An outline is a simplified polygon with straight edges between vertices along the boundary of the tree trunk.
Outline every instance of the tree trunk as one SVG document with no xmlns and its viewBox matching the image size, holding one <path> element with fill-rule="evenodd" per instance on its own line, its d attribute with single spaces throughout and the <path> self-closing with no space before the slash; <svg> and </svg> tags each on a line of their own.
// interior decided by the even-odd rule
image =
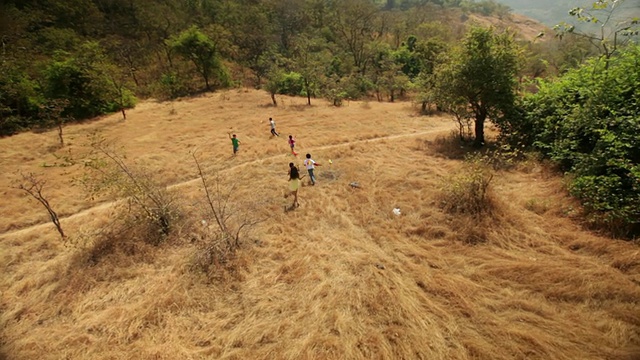
<svg viewBox="0 0 640 360">
<path fill-rule="evenodd" d="M 273 105 L 277 107 L 277 103 L 275 95 L 275 93 L 271 93 L 270 96 L 271 94 L 271 100 L 272 98 Z"/>
<path fill-rule="evenodd" d="M 421 109 L 421 113 L 424 114 L 427 112 L 427 101 L 422 101 Z"/>
<path fill-rule="evenodd" d="M 62 121 L 59 121 L 57 125 L 58 129 L 58 133 L 60 144 L 61 147 L 65 147 L 64 146 L 63 132 Z"/>
<path fill-rule="evenodd" d="M 474 146 L 478 147 L 482 147 L 485 143 L 484 136 L 484 124 L 487 114 L 486 109 L 482 108 L 476 113 L 475 126 L 475 135 Z"/>
<path fill-rule="evenodd" d="M 311 101 L 310 86 L 309 82 L 305 77 L 305 84 L 307 95 L 308 105 L 311 105 Z"/>
<path fill-rule="evenodd" d="M 136 70 L 132 68 L 131 70 L 130 68 L 130 73 L 134 82 L 137 88 L 138 87 L 140 86 L 139 81 L 137 78 L 136 74 Z"/>
<path fill-rule="evenodd" d="M 209 77 L 207 75 L 203 74 L 203 75 L 205 82 L 206 90 L 209 91 L 211 90 L 209 82 Z"/>
</svg>

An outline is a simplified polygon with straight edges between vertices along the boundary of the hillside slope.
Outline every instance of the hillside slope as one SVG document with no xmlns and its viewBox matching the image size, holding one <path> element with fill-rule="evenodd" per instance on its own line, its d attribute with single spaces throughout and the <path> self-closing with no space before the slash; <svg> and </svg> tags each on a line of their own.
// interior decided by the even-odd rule
<svg viewBox="0 0 640 360">
<path fill-rule="evenodd" d="M 138 242 L 110 252 L 76 242 L 61 243 L 51 226 L 33 226 L 48 221 L 40 208 L 14 190 L 4 190 L 0 242 L 0 357 L 16 359 L 498 359 L 634 359 L 640 352 L 640 252 L 636 244 L 609 239 L 584 231 L 572 217 L 574 204 L 563 192 L 561 179 L 537 163 L 529 162 L 496 173 L 491 184 L 492 210 L 480 220 L 461 214 L 453 215 L 441 209 L 442 189 L 450 185 L 463 164 L 464 150 L 448 139 L 454 124 L 447 118 L 417 116 L 417 107 L 407 103 L 351 102 L 338 109 L 318 100 L 310 107 L 303 105 L 306 99 L 281 98 L 282 107 L 272 108 L 267 93 L 251 90 L 233 91 L 168 103 L 143 102 L 124 122 L 116 115 L 66 128 L 72 146 L 52 152 L 55 133 L 23 134 L 0 140 L 6 172 L 37 170 L 49 179 L 53 207 L 61 207 L 65 216 L 88 210 L 62 222 L 73 241 L 88 231 L 107 228 L 113 216 L 109 206 L 87 210 L 96 205 L 68 180 L 83 173 L 81 155 L 87 152 L 85 136 L 98 129 L 107 139 L 116 139 L 133 163 L 134 158 L 151 167 L 181 200 L 188 217 L 184 227 L 158 247 Z M 202 191 L 189 152 L 197 148 L 207 176 L 218 173 L 226 183 L 237 184 L 234 201 L 246 211 L 269 215 L 244 241 L 233 268 L 210 279 L 191 269 L 196 248 L 191 235 L 200 225 Z M 300 209 L 283 211 L 292 198 L 285 199 L 287 162 L 302 162 L 289 154 L 284 138 L 270 138 L 267 117 L 274 117 L 281 135 L 296 134 L 300 153 L 311 152 L 319 163 L 317 185 L 300 189 Z M 239 155 L 232 157 L 227 131 L 236 132 L 242 141 Z M 40 167 L 65 157 L 79 160 L 67 166 Z M 95 262 L 85 262 L 87 252 L 103 251 Z M 400 217 L 391 211 L 400 207 Z"/>
</svg>

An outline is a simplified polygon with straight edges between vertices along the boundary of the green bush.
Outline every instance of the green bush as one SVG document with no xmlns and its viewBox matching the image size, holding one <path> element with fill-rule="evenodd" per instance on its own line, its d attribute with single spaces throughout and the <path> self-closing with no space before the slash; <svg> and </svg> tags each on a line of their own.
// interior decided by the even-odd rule
<svg viewBox="0 0 640 360">
<path fill-rule="evenodd" d="M 304 80 L 301 74 L 294 72 L 290 72 L 288 73 L 284 73 L 278 82 L 278 93 L 281 94 L 297 96 L 300 95 L 307 95 L 304 92 Z"/>
<path fill-rule="evenodd" d="M 47 99 L 63 99 L 68 101 L 68 105 L 64 111 L 64 115 L 78 119 L 84 119 L 111 112 L 120 110 L 121 106 L 127 107 L 135 105 L 135 99 L 130 91 L 120 83 L 116 83 L 116 68 L 109 63 L 98 43 L 88 42 L 82 46 L 76 54 L 72 54 L 64 52 L 58 52 L 55 57 L 47 66 L 44 73 L 45 83 L 44 94 Z"/>
<path fill-rule="evenodd" d="M 622 51 L 619 55 L 608 60 L 603 58 L 593 59 L 580 68 L 568 72 L 559 79 L 541 82 L 538 93 L 527 96 L 523 104 L 524 114 L 522 126 L 531 129 L 535 147 L 558 164 L 571 175 L 570 192 L 581 200 L 591 220 L 627 235 L 638 232 L 640 223 L 640 116 L 638 112 L 640 105 L 640 65 L 637 60 L 640 56 L 640 46 L 631 46 Z"/>
<path fill-rule="evenodd" d="M 4 61 L 0 61 L 0 136 L 11 135 L 15 133 L 29 128 L 32 121 L 38 117 L 39 106 L 43 101 L 40 88 L 37 82 L 32 79 L 17 62 Z"/>
<path fill-rule="evenodd" d="M 159 91 L 160 96 L 171 99 L 179 97 L 189 95 L 190 90 L 184 79 L 183 79 L 175 72 L 168 72 L 162 74 L 158 83 L 159 87 Z"/>
</svg>

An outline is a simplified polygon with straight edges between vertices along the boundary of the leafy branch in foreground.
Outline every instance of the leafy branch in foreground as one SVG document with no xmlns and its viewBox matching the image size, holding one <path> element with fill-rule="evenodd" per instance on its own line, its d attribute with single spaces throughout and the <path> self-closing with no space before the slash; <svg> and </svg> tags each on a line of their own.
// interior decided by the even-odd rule
<svg viewBox="0 0 640 360">
<path fill-rule="evenodd" d="M 554 28 L 557 37 L 561 38 L 568 34 L 574 34 L 588 40 L 607 59 L 611 58 L 619 49 L 633 37 L 637 37 L 640 32 L 640 19 L 628 17 L 617 17 L 618 13 L 624 16 L 625 12 L 624 7 L 624 0 L 597 0 L 588 8 L 577 7 L 573 8 L 569 11 L 569 15 L 573 17 L 580 23 L 596 24 L 599 28 L 597 34 L 582 30 L 578 30 L 575 25 L 564 22 L 556 25 Z"/>
</svg>

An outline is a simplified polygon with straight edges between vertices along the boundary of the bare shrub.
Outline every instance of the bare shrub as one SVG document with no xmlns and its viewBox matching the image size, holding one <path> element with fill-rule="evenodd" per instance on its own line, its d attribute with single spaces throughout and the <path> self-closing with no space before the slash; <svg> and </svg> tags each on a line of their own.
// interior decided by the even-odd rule
<svg viewBox="0 0 640 360">
<path fill-rule="evenodd" d="M 441 204 L 444 210 L 450 213 L 463 214 L 468 214 L 474 216 L 478 216 L 490 212 L 493 206 L 493 202 L 490 193 L 490 185 L 494 175 L 492 169 L 486 162 L 486 158 L 479 156 L 472 156 L 467 158 L 462 171 L 446 179 L 446 183 L 443 189 Z"/>
<path fill-rule="evenodd" d="M 44 206 L 47 211 L 52 222 L 55 226 L 63 241 L 66 237 L 61 225 L 57 213 L 53 209 L 46 197 L 44 196 L 43 191 L 46 181 L 33 173 L 26 174 L 21 174 L 22 180 L 16 187 L 25 192 Z"/>
<path fill-rule="evenodd" d="M 123 211 L 124 217 L 124 223 L 134 222 L 138 227 L 143 226 L 146 230 L 147 241 L 157 246 L 171 231 L 175 221 L 179 219 L 180 215 L 179 207 L 175 195 L 169 192 L 165 186 L 160 185 L 155 174 L 142 166 L 135 164 L 131 166 L 125 161 L 125 157 L 117 152 L 113 147 L 100 137 L 95 137 L 91 144 L 94 151 L 92 159 L 86 163 L 87 167 L 92 170 L 81 181 L 89 191 L 91 197 L 106 195 L 124 199 L 126 206 Z"/>
<path fill-rule="evenodd" d="M 73 118 L 65 116 L 63 114 L 65 110 L 69 105 L 69 101 L 65 99 L 52 99 L 54 100 L 49 100 L 44 104 L 40 106 L 40 116 L 44 120 L 46 128 L 55 126 L 57 128 L 60 147 L 64 147 L 63 126 L 66 122 L 73 120 Z"/>
<path fill-rule="evenodd" d="M 260 223 L 266 220 L 266 216 L 261 215 L 259 210 L 261 202 L 251 198 L 240 198 L 236 183 L 228 184 L 220 173 L 216 173 L 211 181 L 206 177 L 194 152 L 192 155 L 196 164 L 205 195 L 201 225 L 201 229 L 196 239 L 196 251 L 193 264 L 195 268 L 210 275 L 217 269 L 230 266 L 242 244 L 242 239 L 248 237 L 252 229 Z"/>
</svg>

